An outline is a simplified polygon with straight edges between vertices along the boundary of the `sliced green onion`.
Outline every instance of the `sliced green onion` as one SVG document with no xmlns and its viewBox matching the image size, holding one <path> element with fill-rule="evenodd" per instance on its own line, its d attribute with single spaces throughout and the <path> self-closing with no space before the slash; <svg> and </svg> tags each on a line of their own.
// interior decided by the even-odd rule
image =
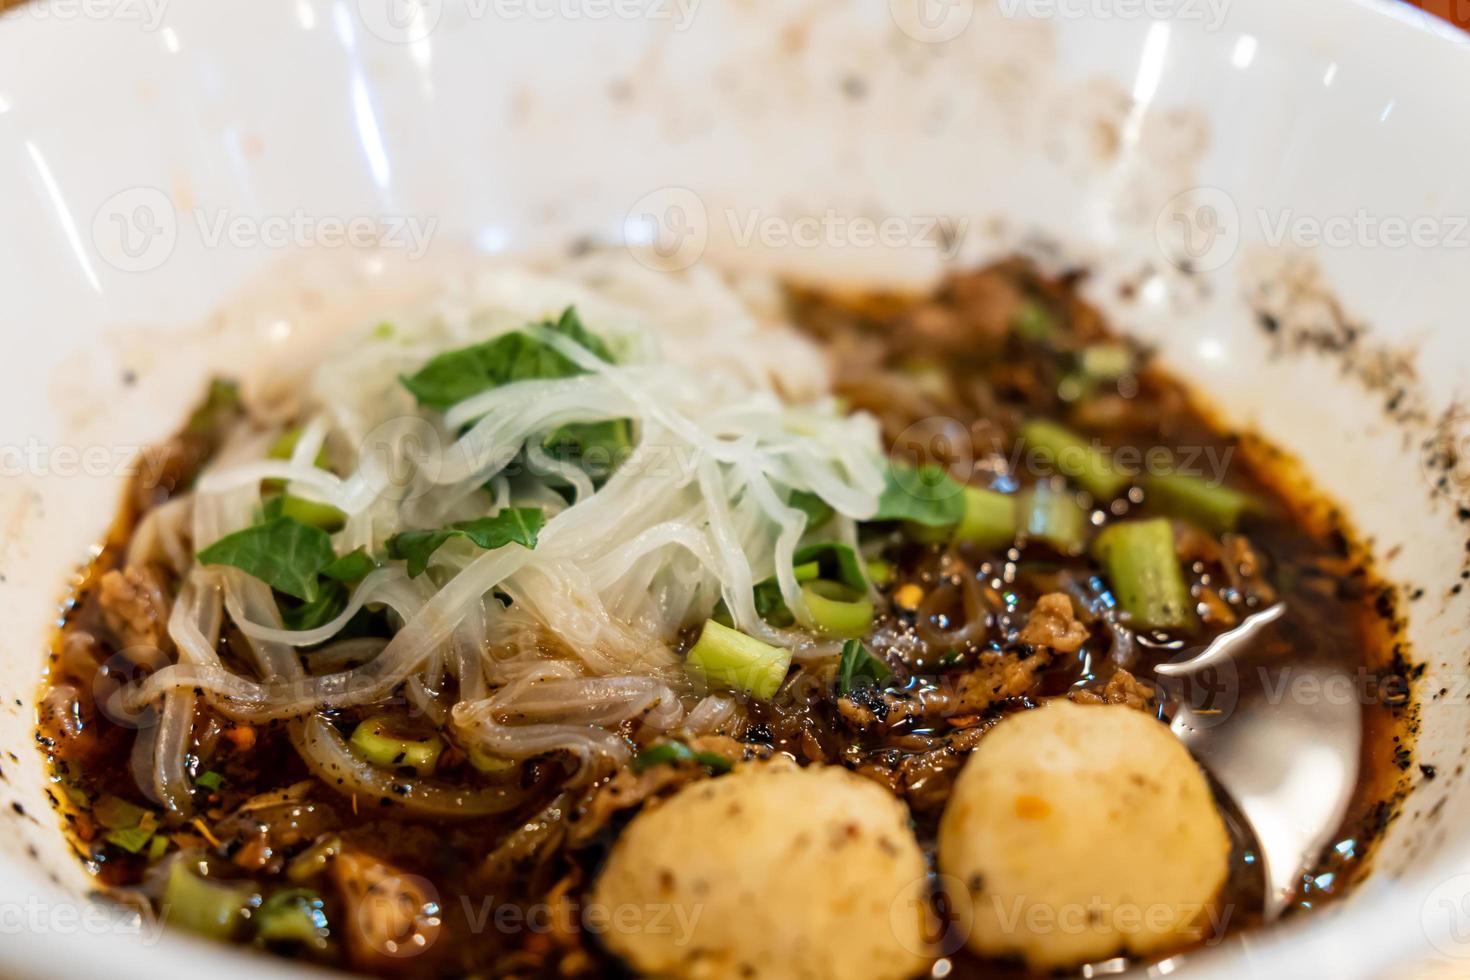
<svg viewBox="0 0 1470 980">
<path fill-rule="evenodd" d="M 1091 345 L 1082 350 L 1079 360 L 1079 366 L 1083 375 L 1091 381 L 1113 381 L 1131 372 L 1134 367 L 1134 356 L 1132 350 L 1122 343 L 1100 343 Z"/>
<path fill-rule="evenodd" d="M 1026 340 L 1039 343 L 1047 341 L 1052 335 L 1055 329 L 1055 321 L 1051 313 L 1040 303 L 1033 299 L 1027 299 L 1013 320 L 1012 326 L 1017 335 Z"/>
<path fill-rule="evenodd" d="M 1104 566 L 1110 586 L 1134 625 L 1152 629 L 1176 629 L 1190 624 L 1190 596 L 1177 559 L 1172 525 L 1165 517 L 1146 520 L 1122 522 L 1105 528 L 1094 543 L 1093 554 Z"/>
<path fill-rule="evenodd" d="M 689 652 L 687 662 L 689 669 L 709 684 L 748 693 L 757 699 L 768 700 L 774 696 L 785 677 L 791 661 L 791 651 L 768 644 L 711 620 L 706 622 L 699 638 Z"/>
<path fill-rule="evenodd" d="M 267 457 L 273 459 L 286 460 L 292 457 L 298 444 L 303 431 L 302 427 L 294 427 L 283 432 L 272 444 L 268 450 Z M 317 468 L 326 469 L 328 464 L 324 445 L 318 452 L 313 464 Z"/>
<path fill-rule="evenodd" d="M 865 679 L 877 684 L 882 684 L 892 676 L 892 672 L 887 663 L 874 656 L 860 640 L 852 639 L 844 644 L 839 664 L 838 675 L 838 689 L 840 694 L 848 694 Z"/>
<path fill-rule="evenodd" d="M 812 581 L 820 577 L 821 573 L 820 563 L 817 561 L 811 561 L 796 565 L 793 570 L 797 583 Z"/>
<path fill-rule="evenodd" d="M 804 547 L 796 551 L 793 557 L 794 564 L 799 568 L 816 562 L 820 573 L 812 578 L 826 578 L 840 582 L 853 589 L 866 591 L 868 584 L 863 563 L 857 553 L 851 546 L 838 542 L 823 542 Z M 797 582 L 811 579 L 802 579 L 798 573 Z"/>
<path fill-rule="evenodd" d="M 130 828 L 138 826 L 151 814 L 143 808 L 111 795 L 103 795 L 92 805 L 92 815 L 98 824 L 107 829 L 113 830 Z"/>
<path fill-rule="evenodd" d="M 941 544 L 949 541 L 953 530 L 953 525 L 930 526 L 914 522 L 903 522 L 901 526 L 904 537 L 911 541 L 921 544 Z"/>
<path fill-rule="evenodd" d="M 1060 473 L 1070 479 L 1100 502 L 1110 501 L 1132 481 L 1127 474 L 1117 471 L 1104 453 L 1078 435 L 1052 422 L 1041 420 L 1034 420 L 1023 425 L 1020 434 L 1023 445 L 1029 450 L 1039 451 Z"/>
<path fill-rule="evenodd" d="M 496 774 L 510 771 L 516 767 L 516 762 L 489 753 L 477 746 L 472 746 L 467 753 L 471 765 L 478 771 L 491 774 Z"/>
<path fill-rule="evenodd" d="M 866 574 L 870 581 L 879 586 L 884 586 L 892 582 L 895 574 L 894 566 L 889 562 L 880 558 L 867 560 L 865 567 Z"/>
<path fill-rule="evenodd" d="M 983 548 L 997 548 L 1010 545 L 1016 536 L 1017 524 L 1017 502 L 1014 496 L 991 490 L 966 486 L 964 492 L 966 506 L 964 516 L 956 527 L 953 536 L 955 540 L 969 542 Z"/>
<path fill-rule="evenodd" d="M 1164 513 L 1188 520 L 1217 533 L 1234 530 L 1242 514 L 1259 509 L 1259 501 L 1250 495 L 1222 485 L 1214 485 L 1197 476 L 1179 473 L 1169 473 L 1147 477 L 1145 487 L 1148 501 Z"/>
<path fill-rule="evenodd" d="M 286 460 L 292 457 L 303 431 L 302 427 L 297 426 L 285 431 L 272 443 L 268 450 L 268 458 Z M 286 481 L 278 479 L 268 479 L 262 482 L 262 492 L 268 494 L 284 492 Z M 325 446 L 318 451 L 313 463 L 316 468 L 327 469 L 328 465 Z"/>
<path fill-rule="evenodd" d="M 325 949 L 328 932 L 323 900 L 310 889 L 292 889 L 272 896 L 262 904 L 252 917 L 257 938 L 266 942 L 294 942 Z"/>
<path fill-rule="evenodd" d="M 154 837 L 155 824 L 106 831 L 103 838 L 109 843 L 131 854 L 138 854 Z"/>
<path fill-rule="evenodd" d="M 242 403 L 238 387 L 234 382 L 215 378 L 210 384 L 205 400 L 194 412 L 187 424 L 186 430 L 189 434 L 214 438 L 218 436 L 220 427 L 232 415 L 241 408 Z"/>
<path fill-rule="evenodd" d="M 866 633 L 874 618 L 874 607 L 867 595 L 836 582 L 817 580 L 803 585 L 801 591 L 814 625 L 824 634 L 844 638 L 859 637 Z"/>
<path fill-rule="evenodd" d="M 156 814 L 114 796 L 107 795 L 98 799 L 92 810 L 92 817 L 107 831 L 102 835 L 105 841 L 131 854 L 137 854 L 150 843 L 159 825 L 159 820 Z"/>
<path fill-rule="evenodd" d="M 171 842 L 167 836 L 160 834 L 155 834 L 149 845 L 148 856 L 149 861 L 155 862 L 163 858 L 167 852 Z"/>
<path fill-rule="evenodd" d="M 301 882 L 309 880 L 324 872 L 331 861 L 342 849 L 342 839 L 336 834 L 320 838 L 305 851 L 293 858 L 286 868 L 286 877 L 293 882 Z"/>
<path fill-rule="evenodd" d="M 1087 511 L 1078 503 L 1071 489 L 1056 487 L 1049 483 L 1041 483 L 1020 494 L 1018 511 L 1027 538 L 1045 542 L 1063 554 L 1076 555 L 1083 551 L 1088 523 Z"/>
<path fill-rule="evenodd" d="M 346 522 L 346 515 L 339 509 L 331 505 L 289 495 L 279 497 L 279 515 L 295 520 L 303 524 L 316 527 L 329 532 L 339 531 Z"/>
<path fill-rule="evenodd" d="M 444 741 L 436 734 L 416 738 L 395 733 L 393 720 L 383 716 L 374 716 L 358 724 L 350 738 L 350 744 L 368 761 L 383 768 L 393 769 L 407 767 L 422 775 L 432 772 L 444 747 Z"/>
<path fill-rule="evenodd" d="M 191 862 L 176 860 L 165 883 L 160 910 L 167 923 L 216 940 L 228 940 L 235 934 L 244 918 L 244 910 L 254 900 L 255 888 L 250 884 L 216 882 L 200 877 L 190 867 Z"/>
</svg>

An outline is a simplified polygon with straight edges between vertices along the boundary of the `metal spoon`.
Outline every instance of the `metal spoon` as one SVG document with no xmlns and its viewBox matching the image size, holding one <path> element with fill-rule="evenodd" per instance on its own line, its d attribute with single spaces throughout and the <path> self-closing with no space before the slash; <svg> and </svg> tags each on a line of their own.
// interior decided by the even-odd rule
<svg viewBox="0 0 1470 980">
<path fill-rule="evenodd" d="M 1254 831 L 1266 884 L 1265 920 L 1279 918 L 1292 894 L 1343 820 L 1357 779 L 1361 742 L 1361 710 L 1351 675 L 1336 666 L 1288 664 L 1273 670 L 1261 667 L 1260 683 L 1243 684 L 1236 661 L 1254 635 L 1286 611 L 1280 603 L 1250 615 L 1238 626 L 1218 636 L 1199 654 L 1182 662 L 1159 665 L 1160 685 L 1176 708 L 1170 727 L 1233 800 Z"/>
</svg>

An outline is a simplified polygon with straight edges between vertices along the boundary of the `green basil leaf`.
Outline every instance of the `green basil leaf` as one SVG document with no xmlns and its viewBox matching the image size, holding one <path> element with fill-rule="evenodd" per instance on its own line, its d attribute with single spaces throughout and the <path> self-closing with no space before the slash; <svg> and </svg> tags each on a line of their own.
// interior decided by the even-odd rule
<svg viewBox="0 0 1470 980">
<path fill-rule="evenodd" d="M 956 524 L 964 517 L 965 501 L 962 486 L 951 478 L 941 467 L 929 464 L 916 468 L 903 463 L 891 462 L 886 472 L 886 483 L 874 521 L 897 520 L 911 521 L 928 527 L 942 527 Z"/>
<path fill-rule="evenodd" d="M 722 774 L 731 770 L 733 764 L 729 759 L 717 753 L 705 751 L 695 752 L 682 742 L 675 740 L 671 740 L 658 743 L 638 753 L 631 764 L 636 774 L 658 765 L 692 762 L 710 769 L 716 774 Z"/>
<path fill-rule="evenodd" d="M 462 401 L 485 390 L 521 380 L 564 378 L 584 373 L 582 369 L 559 352 L 529 333 L 519 331 L 502 335 L 482 343 L 439 354 L 426 363 L 419 371 L 400 380 L 422 406 L 441 412 Z M 586 329 L 573 307 L 568 307 L 557 322 L 543 321 L 541 327 L 566 337 L 584 347 L 602 360 L 612 361 L 606 344 Z"/>
<path fill-rule="evenodd" d="M 755 610 L 760 618 L 771 625 L 781 628 L 788 627 L 794 624 L 794 617 L 785 602 L 776 579 L 773 577 L 756 584 L 753 590 Z"/>
<path fill-rule="evenodd" d="M 544 523 L 544 512 L 539 508 L 508 508 L 491 517 L 456 523 L 441 529 L 403 532 L 390 538 L 386 544 L 390 558 L 407 561 L 409 575 L 414 578 L 426 570 L 431 555 L 451 537 L 466 537 L 479 548 L 491 550 L 511 544 L 518 544 L 527 548 L 535 548 L 538 534 Z"/>
<path fill-rule="evenodd" d="M 336 559 L 329 535 L 324 531 L 282 515 L 226 536 L 197 553 L 198 562 L 207 565 L 226 565 L 238 568 L 259 579 L 278 591 L 309 603 L 318 597 L 320 572 Z"/>
<path fill-rule="evenodd" d="M 573 423 L 560 427 L 547 437 L 542 445 L 553 458 L 574 463 L 595 479 L 602 480 L 611 474 L 632 444 L 631 422 L 625 418 L 588 423 Z"/>
<path fill-rule="evenodd" d="M 892 676 L 892 671 L 886 663 L 872 654 L 860 640 L 851 639 L 844 644 L 838 669 L 838 686 L 840 695 L 849 693 L 864 680 L 877 684 L 882 684 Z"/>
<path fill-rule="evenodd" d="M 224 783 L 225 779 L 223 775 L 217 771 L 211 770 L 199 775 L 195 780 L 195 786 L 199 788 L 211 791 L 219 789 Z"/>
<path fill-rule="evenodd" d="M 287 629 L 301 631 L 315 629 L 333 620 L 345 609 L 348 597 L 346 588 L 340 581 L 328 580 L 321 583 L 318 596 L 313 600 L 292 608 L 283 608 L 282 617 Z"/>
<path fill-rule="evenodd" d="M 362 580 L 377 567 L 376 561 L 367 553 L 366 549 L 361 547 L 351 552 L 339 557 L 323 568 L 321 574 L 326 577 L 342 583 L 351 584 Z"/>
</svg>

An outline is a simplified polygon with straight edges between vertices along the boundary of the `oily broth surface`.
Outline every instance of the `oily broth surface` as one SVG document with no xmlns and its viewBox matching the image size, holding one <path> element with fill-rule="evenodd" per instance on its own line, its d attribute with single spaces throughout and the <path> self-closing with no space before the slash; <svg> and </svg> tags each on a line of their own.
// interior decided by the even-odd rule
<svg viewBox="0 0 1470 980">
<path fill-rule="evenodd" d="M 1405 685 L 1416 675 L 1399 643 L 1393 592 L 1376 579 L 1346 521 L 1295 471 L 1289 459 L 1253 437 L 1230 432 L 1136 348 L 1137 369 L 1082 397 L 1065 397 L 1069 371 L 1082 347 L 1114 342 L 1098 315 L 1077 298 L 1075 278 L 1048 279 L 1024 263 L 1012 262 L 953 280 L 932 297 L 834 296 L 792 289 L 792 317 L 831 352 L 839 395 L 878 414 L 895 453 L 934 448 L 926 433 L 958 426 L 971 440 L 964 451 L 974 482 L 1010 488 L 1032 481 L 1011 460 L 1018 423 L 1029 416 L 1061 419 L 1114 450 L 1144 454 L 1154 446 L 1187 447 L 1268 506 L 1241 528 L 1289 612 L 1266 629 L 1240 666 L 1242 678 L 1262 677 L 1308 650 L 1356 673 L 1383 696 L 1364 698 L 1364 767 L 1338 843 L 1303 882 L 1291 914 L 1298 914 L 1352 886 L 1402 794 L 1411 760 L 1412 712 Z M 579 918 L 580 901 L 629 812 L 619 812 L 576 847 L 565 846 L 555 815 L 573 821 L 589 803 L 570 799 L 562 808 L 491 819 L 431 821 L 390 806 L 366 806 L 315 784 L 294 820 L 307 838 L 287 849 L 295 857 L 318 831 L 428 883 L 440 909 L 438 930 L 423 954 L 408 959 L 355 955 L 333 938 L 325 951 L 272 947 L 285 955 L 335 962 L 386 975 L 449 976 L 477 970 L 500 976 L 593 975 L 617 969 Z M 1106 689 L 1117 673 L 1098 629 L 1079 652 L 1049 662 L 1028 690 L 997 701 L 973 716 L 915 720 L 877 732 L 851 730 L 823 683 L 792 684 L 772 705 L 744 704 L 737 738 L 753 754 L 781 750 L 808 764 L 843 764 L 890 784 L 912 807 L 921 842 L 932 858 L 935 824 L 963 754 L 951 746 L 1045 697 Z M 902 681 L 909 690 L 938 685 L 985 653 L 1018 658 L 1017 636 L 1038 596 L 1056 589 L 1057 573 L 1097 574 L 1091 560 L 1032 550 L 990 552 L 895 541 L 885 553 L 895 566 L 872 642 L 879 653 L 925 648 Z M 251 798 L 312 780 L 278 724 L 254 726 L 249 747 L 212 756 L 207 766 L 224 780 L 199 809 L 202 824 L 170 828 L 176 845 L 207 849 L 213 875 L 287 884 L 271 862 L 252 868 L 260 846 L 233 815 Z M 79 798 L 119 797 L 146 806 L 128 769 L 134 731 L 94 715 L 85 752 L 63 751 L 44 719 L 37 738 L 52 758 L 56 801 L 78 850 L 107 889 L 132 889 L 146 881 L 149 861 L 107 845 Z M 913 612 L 894 600 L 907 584 L 929 592 L 959 576 L 1006 582 L 1004 602 L 979 641 L 960 651 L 928 649 Z M 92 661 L 111 661 L 96 583 L 120 562 L 139 513 L 128 507 L 104 550 L 72 596 L 52 657 L 50 691 L 69 683 L 85 690 L 97 681 L 67 644 L 86 634 L 99 639 Z M 1236 842 L 1222 925 L 1228 933 L 1257 923 L 1262 885 L 1251 863 L 1252 842 L 1242 821 L 1225 810 Z M 1129 670 L 1146 682 L 1154 665 L 1204 643 L 1223 621 L 1187 637 L 1153 636 Z M 1017 301 L 1043 303 L 1053 320 L 1053 336 L 1043 343 L 1018 339 L 1010 329 Z M 552 757 L 531 762 L 513 777 L 552 798 L 566 767 Z M 485 859 L 529 827 L 535 842 L 488 880 Z M 1154 513 L 1147 498 L 1120 501 L 1099 516 L 1099 522 Z M 993 975 L 998 966 L 956 949 L 955 976 Z M 328 923 L 352 914 L 334 888 L 318 883 Z M 1196 591 L 1219 586 L 1210 560 L 1187 566 Z M 363 713 L 340 712 L 332 721 L 348 732 Z M 956 468 L 952 438 L 936 460 Z M 219 740 L 220 732 L 196 728 L 195 738 Z M 500 921 L 486 918 L 498 908 L 514 910 Z"/>
</svg>

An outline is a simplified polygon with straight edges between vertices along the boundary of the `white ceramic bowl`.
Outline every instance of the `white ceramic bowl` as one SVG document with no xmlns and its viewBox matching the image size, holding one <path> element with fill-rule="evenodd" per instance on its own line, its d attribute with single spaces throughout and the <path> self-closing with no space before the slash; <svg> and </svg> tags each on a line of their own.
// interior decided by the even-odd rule
<svg viewBox="0 0 1470 980">
<path fill-rule="evenodd" d="M 558 248 L 577 237 L 653 242 L 679 263 L 724 260 L 841 279 L 912 283 L 1030 242 L 1094 268 L 1089 293 L 1228 410 L 1295 452 L 1373 540 L 1389 577 L 1425 594 L 1409 605 L 1414 653 L 1429 665 L 1419 757 L 1439 778 L 1418 784 L 1377 855 L 1375 875 L 1346 903 L 1179 963 L 1187 976 L 1374 976 L 1423 955 L 1470 956 L 1470 788 L 1459 776 L 1470 743 L 1465 681 L 1466 597 L 1449 593 L 1467 558 L 1454 481 L 1439 495 L 1420 446 L 1460 438 L 1454 406 L 1470 361 L 1461 333 L 1470 237 L 1470 140 L 1460 96 L 1470 82 L 1470 43 L 1406 7 L 1333 0 L 896 0 L 760 3 L 606 0 L 52 0 L 0 15 L 0 452 L 0 629 L 5 703 L 0 709 L 0 971 L 10 976 L 268 976 L 290 966 L 177 938 L 140 936 L 86 915 L 84 876 L 57 829 L 32 735 L 34 691 L 60 596 L 113 515 L 131 451 L 173 430 L 210 371 L 258 369 L 332 323 L 369 317 L 379 297 L 452 255 Z M 348 228 L 384 237 L 373 254 L 337 247 Z M 1278 309 L 1277 333 L 1261 330 L 1253 304 Z"/>
</svg>

